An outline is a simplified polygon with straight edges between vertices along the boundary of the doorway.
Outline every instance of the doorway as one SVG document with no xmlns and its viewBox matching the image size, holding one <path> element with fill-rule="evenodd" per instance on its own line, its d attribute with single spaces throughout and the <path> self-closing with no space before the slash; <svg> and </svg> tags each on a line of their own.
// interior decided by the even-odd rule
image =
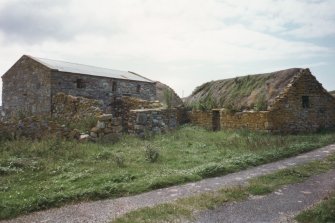
<svg viewBox="0 0 335 223">
<path fill-rule="evenodd" d="M 212 110 L 212 123 L 213 131 L 220 131 L 220 111 L 218 110 Z"/>
</svg>

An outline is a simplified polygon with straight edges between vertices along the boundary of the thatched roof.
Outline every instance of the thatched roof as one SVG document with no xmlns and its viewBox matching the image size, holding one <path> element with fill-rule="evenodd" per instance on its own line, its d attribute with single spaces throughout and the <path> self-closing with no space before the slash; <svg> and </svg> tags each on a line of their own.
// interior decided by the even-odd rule
<svg viewBox="0 0 335 223">
<path fill-rule="evenodd" d="M 171 107 L 178 107 L 183 105 L 183 102 L 180 97 L 176 94 L 174 90 L 167 85 L 164 84 L 160 82 L 156 82 L 156 94 L 157 100 L 158 100 L 166 106 L 167 106 L 167 100 L 171 99 Z"/>
<path fill-rule="evenodd" d="M 334 97 L 335 97 L 335 89 L 334 91 L 330 91 L 329 93 Z"/>
<path fill-rule="evenodd" d="M 196 88 L 192 94 L 185 100 L 185 106 L 204 110 L 208 109 L 219 108 L 225 108 L 232 111 L 255 110 L 267 110 L 269 105 L 270 107 L 277 96 L 283 91 L 286 86 L 294 80 L 304 71 L 311 72 L 307 69 L 294 68 L 270 73 L 244 76 L 228 79 L 208 82 Z"/>
</svg>

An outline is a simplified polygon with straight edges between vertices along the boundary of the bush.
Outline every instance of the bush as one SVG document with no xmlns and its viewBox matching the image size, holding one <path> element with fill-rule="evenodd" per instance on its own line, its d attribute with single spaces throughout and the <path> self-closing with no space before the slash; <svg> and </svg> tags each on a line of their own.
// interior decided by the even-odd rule
<svg viewBox="0 0 335 223">
<path fill-rule="evenodd" d="M 124 156 L 120 154 L 116 154 L 114 157 L 115 162 L 118 167 L 125 167 L 125 160 Z"/>
<path fill-rule="evenodd" d="M 149 162 L 153 163 L 157 161 L 159 157 L 159 153 L 158 149 L 151 147 L 153 146 L 148 145 L 146 146 L 145 155 L 145 159 Z"/>
</svg>

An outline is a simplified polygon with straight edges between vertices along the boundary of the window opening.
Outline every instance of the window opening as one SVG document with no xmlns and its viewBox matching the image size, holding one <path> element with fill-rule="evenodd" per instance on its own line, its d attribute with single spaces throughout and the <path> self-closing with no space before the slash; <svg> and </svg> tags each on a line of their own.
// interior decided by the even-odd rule
<svg viewBox="0 0 335 223">
<path fill-rule="evenodd" d="M 310 103 L 309 96 L 302 96 L 302 107 L 305 108 L 309 108 L 310 107 Z"/>
<path fill-rule="evenodd" d="M 85 88 L 86 87 L 85 82 L 81 79 L 77 79 L 76 84 L 78 89 L 79 88 Z"/>
<path fill-rule="evenodd" d="M 112 91 L 115 92 L 117 88 L 117 82 L 115 81 L 113 81 L 112 86 Z"/>
<path fill-rule="evenodd" d="M 137 93 L 140 93 L 141 87 L 140 83 L 139 85 L 138 83 L 136 90 Z"/>
</svg>

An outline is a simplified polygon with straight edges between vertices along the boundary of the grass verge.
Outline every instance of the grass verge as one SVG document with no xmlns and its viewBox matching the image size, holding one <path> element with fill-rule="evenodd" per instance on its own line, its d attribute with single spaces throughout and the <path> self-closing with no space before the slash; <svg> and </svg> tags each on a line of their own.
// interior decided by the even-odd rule
<svg viewBox="0 0 335 223">
<path fill-rule="evenodd" d="M 328 223 L 335 222 L 335 193 L 332 193 L 322 202 L 313 208 L 309 210 L 307 210 L 299 214 L 296 218 L 297 221 L 301 223 Z"/>
<path fill-rule="evenodd" d="M 87 200 L 94 200 L 132 195 L 155 189 L 197 180 L 209 177 L 218 176 L 299 154 L 335 142 L 335 132 L 326 132 L 314 134 L 294 135 L 288 135 L 284 136 L 244 131 L 230 131 L 210 132 L 203 129 L 191 126 L 185 126 L 175 132 L 143 140 L 134 137 L 126 136 L 118 142 L 113 144 L 103 143 L 81 143 L 52 139 L 40 141 L 21 140 L 0 142 L 0 219 L 10 218 L 30 212 L 58 206 L 68 203 Z"/>
<path fill-rule="evenodd" d="M 227 202 L 244 200 L 245 199 L 252 195 L 265 195 L 273 192 L 285 185 L 302 182 L 312 175 L 323 173 L 335 167 L 335 154 L 323 161 L 316 161 L 293 168 L 283 170 L 267 175 L 256 178 L 249 181 L 247 186 L 242 186 L 230 188 L 225 188 L 215 192 L 204 193 L 199 195 L 181 199 L 173 203 L 163 204 L 148 208 L 144 208 L 128 213 L 111 222 L 114 223 L 128 223 L 135 222 L 139 223 L 144 222 L 148 223 L 167 222 L 183 222 L 184 219 L 192 220 L 194 213 L 205 210 L 212 209 Z M 334 222 L 335 206 L 335 201 L 334 197 L 328 201 L 320 205 L 314 210 L 302 214 L 297 218 L 303 222 Z M 315 221 L 311 221 L 311 219 L 315 219 Z M 319 219 L 323 219 L 323 221 L 319 221 Z"/>
</svg>

